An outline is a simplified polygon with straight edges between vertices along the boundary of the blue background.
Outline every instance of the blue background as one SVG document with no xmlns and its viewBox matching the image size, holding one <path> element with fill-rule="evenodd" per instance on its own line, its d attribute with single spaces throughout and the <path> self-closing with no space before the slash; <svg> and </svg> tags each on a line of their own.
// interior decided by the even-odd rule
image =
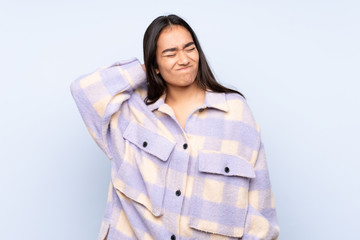
<svg viewBox="0 0 360 240">
<path fill-rule="evenodd" d="M 360 77 L 360 2 L 343 0 L 281 1 L 186 1 L 34 1 L 3 1 L 0 8 L 1 117 L 0 208 L 0 239 L 96 239 L 104 212 L 110 175 L 110 163 L 88 134 L 69 91 L 69 87 L 72 80 L 99 67 L 135 56 L 142 60 L 142 39 L 145 29 L 156 16 L 171 13 L 178 14 L 188 21 L 197 34 L 207 57 L 219 81 L 244 93 L 262 131 L 281 230 L 280 240 L 329 239 L 355 239 L 359 237 L 360 189 L 359 159 L 360 113 L 359 81 Z"/>
</svg>

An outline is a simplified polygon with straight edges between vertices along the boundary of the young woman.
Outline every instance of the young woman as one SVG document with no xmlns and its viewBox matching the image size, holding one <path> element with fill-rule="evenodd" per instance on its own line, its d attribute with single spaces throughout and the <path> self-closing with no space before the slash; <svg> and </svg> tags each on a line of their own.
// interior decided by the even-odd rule
<svg viewBox="0 0 360 240">
<path fill-rule="evenodd" d="M 219 239 L 268 240 L 275 239 L 280 235 L 264 152 L 259 130 L 244 98 L 239 92 L 224 87 L 215 80 L 194 31 L 184 20 L 175 15 L 157 17 L 149 26 L 145 33 L 143 44 L 145 67 L 136 59 L 116 63 L 79 78 L 72 83 L 71 90 L 80 112 L 91 135 L 111 161 L 112 169 L 107 206 L 98 239 L 151 239 L 162 240 Z"/>
</svg>

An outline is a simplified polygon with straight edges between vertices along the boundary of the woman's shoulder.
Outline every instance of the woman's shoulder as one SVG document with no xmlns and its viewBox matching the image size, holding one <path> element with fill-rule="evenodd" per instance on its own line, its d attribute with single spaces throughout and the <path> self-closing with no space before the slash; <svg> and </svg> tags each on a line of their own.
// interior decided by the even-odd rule
<svg viewBox="0 0 360 240">
<path fill-rule="evenodd" d="M 245 97 L 239 94 L 240 93 L 231 92 L 228 92 L 224 93 L 226 97 L 227 101 L 239 101 L 243 103 L 246 103 L 246 101 Z"/>
<path fill-rule="evenodd" d="M 241 95 L 237 93 L 229 92 L 227 93 L 223 93 L 225 96 L 226 102 L 229 106 L 233 106 L 234 108 L 238 108 L 240 107 L 245 108 L 250 111 L 250 109 L 247 101 L 244 96 Z"/>
<path fill-rule="evenodd" d="M 237 93 L 225 93 L 226 104 L 227 104 L 228 109 L 228 113 L 227 113 L 229 116 L 233 116 L 233 118 L 240 121 L 245 124 L 249 125 L 254 128 L 258 129 L 259 128 L 255 120 L 254 116 L 250 107 L 247 100 L 241 95 Z"/>
</svg>

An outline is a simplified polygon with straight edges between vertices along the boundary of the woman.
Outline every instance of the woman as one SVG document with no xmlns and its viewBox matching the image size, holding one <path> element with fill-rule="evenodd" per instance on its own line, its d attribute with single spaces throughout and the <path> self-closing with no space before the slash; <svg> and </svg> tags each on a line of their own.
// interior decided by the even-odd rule
<svg viewBox="0 0 360 240">
<path fill-rule="evenodd" d="M 71 91 L 89 131 L 97 143 L 111 160 L 112 168 L 107 207 L 98 239 L 185 239 L 276 239 L 279 233 L 276 214 L 260 132 L 242 95 L 238 92 L 224 87 L 217 83 L 208 65 L 196 36 L 190 26 L 182 19 L 175 15 L 157 17 L 149 26 L 144 35 L 144 70 L 137 59 L 116 63 L 79 78 L 72 83 Z"/>
</svg>

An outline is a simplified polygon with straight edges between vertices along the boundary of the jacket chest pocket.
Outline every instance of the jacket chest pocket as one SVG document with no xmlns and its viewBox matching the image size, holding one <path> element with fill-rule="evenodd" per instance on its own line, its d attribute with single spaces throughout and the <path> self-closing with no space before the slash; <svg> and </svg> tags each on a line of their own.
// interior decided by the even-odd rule
<svg viewBox="0 0 360 240">
<path fill-rule="evenodd" d="M 114 180 L 114 184 L 115 188 L 132 200 L 146 207 L 154 216 L 158 216 L 162 215 L 162 207 L 166 181 L 165 182 L 168 165 L 168 160 L 175 146 L 175 143 L 166 138 L 143 127 L 135 122 L 131 122 L 124 132 L 123 137 L 125 141 L 124 148 L 124 158 L 121 164 Z"/>
<path fill-rule="evenodd" d="M 249 183 L 250 179 L 255 177 L 255 172 L 253 166 L 246 160 L 238 156 L 224 154 L 220 152 L 204 152 L 199 152 L 198 159 L 198 171 L 195 172 L 193 189 L 190 201 L 190 206 L 189 213 L 190 217 L 189 222 L 190 227 L 194 229 L 211 233 L 223 235 L 229 237 L 243 237 L 244 228 L 248 205 L 248 199 Z"/>
</svg>

